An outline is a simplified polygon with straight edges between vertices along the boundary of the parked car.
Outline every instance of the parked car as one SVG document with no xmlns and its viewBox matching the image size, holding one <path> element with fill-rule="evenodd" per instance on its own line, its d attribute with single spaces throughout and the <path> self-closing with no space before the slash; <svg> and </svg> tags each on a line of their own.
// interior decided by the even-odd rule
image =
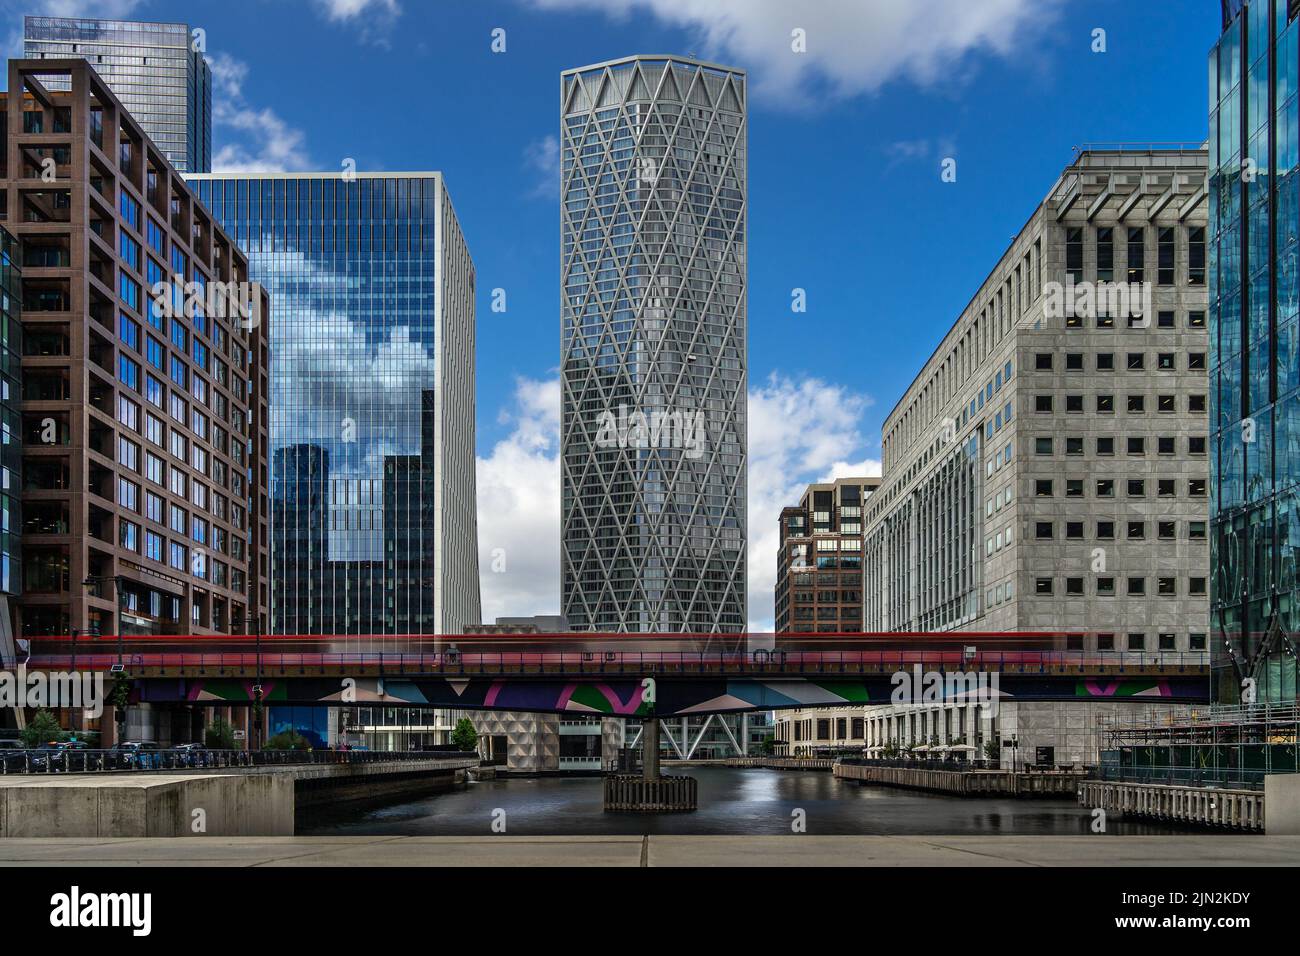
<svg viewBox="0 0 1300 956">
<path fill-rule="evenodd" d="M 129 741 L 116 744 L 112 749 L 110 758 L 113 766 L 117 769 L 151 769 L 159 766 L 160 748 L 157 743 L 145 741 Z"/>
<path fill-rule="evenodd" d="M 20 738 L 0 738 L 0 771 L 19 769 L 22 763 L 25 746 Z"/>
<path fill-rule="evenodd" d="M 84 741 L 51 741 L 42 744 L 31 753 L 28 766 L 32 772 L 58 772 L 64 770 L 65 766 L 70 769 L 82 769 L 81 762 L 68 760 L 64 755 L 71 751 L 79 751 L 89 749 Z"/>
<path fill-rule="evenodd" d="M 186 767 L 206 766 L 208 755 L 208 748 L 203 744 L 194 742 L 175 745 L 170 750 L 169 759 L 175 766 Z"/>
</svg>

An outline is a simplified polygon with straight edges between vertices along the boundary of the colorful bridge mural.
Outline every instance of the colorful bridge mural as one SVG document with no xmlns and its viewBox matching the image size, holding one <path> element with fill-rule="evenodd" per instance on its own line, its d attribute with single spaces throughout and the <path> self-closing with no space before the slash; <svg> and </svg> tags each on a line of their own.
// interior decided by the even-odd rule
<svg viewBox="0 0 1300 956">
<path fill-rule="evenodd" d="M 140 702 L 245 705 L 253 703 L 259 685 L 263 703 L 305 706 L 388 705 L 455 709 L 596 714 L 631 717 L 729 713 L 759 710 L 889 703 L 894 686 L 889 675 L 846 678 L 725 678 L 664 676 L 647 681 L 632 679 L 553 679 L 482 677 L 374 677 L 342 678 L 299 676 L 254 678 L 216 677 L 137 678 L 136 693 Z M 1094 677 L 1002 674 L 997 693 L 1004 700 L 1046 700 L 1148 697 L 1166 702 L 1205 703 L 1208 699 L 1208 682 L 1204 676 L 1156 676 Z"/>
</svg>

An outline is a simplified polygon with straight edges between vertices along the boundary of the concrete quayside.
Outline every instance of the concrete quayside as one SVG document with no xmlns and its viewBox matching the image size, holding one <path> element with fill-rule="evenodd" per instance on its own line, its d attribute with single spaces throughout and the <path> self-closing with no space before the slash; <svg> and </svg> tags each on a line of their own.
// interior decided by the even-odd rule
<svg viewBox="0 0 1300 956">
<path fill-rule="evenodd" d="M 463 782 L 478 768 L 478 759 L 465 757 L 355 762 L 341 761 L 194 771 L 8 775 L 0 778 L 0 837 L 154 837 L 200 835 L 223 836 L 292 836 L 299 811 L 309 813 L 317 807 L 376 801 L 446 791 Z"/>
</svg>

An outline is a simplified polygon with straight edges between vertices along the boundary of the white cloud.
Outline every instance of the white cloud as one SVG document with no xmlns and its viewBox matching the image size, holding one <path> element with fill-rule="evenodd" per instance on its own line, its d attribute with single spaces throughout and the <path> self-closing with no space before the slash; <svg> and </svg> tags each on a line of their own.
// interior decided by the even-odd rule
<svg viewBox="0 0 1300 956">
<path fill-rule="evenodd" d="M 400 14 L 401 10 L 397 0 L 315 0 L 315 4 L 326 16 L 330 21 L 339 22 L 348 21 L 364 15 L 394 17 Z"/>
<path fill-rule="evenodd" d="M 873 402 L 868 396 L 815 378 L 794 379 L 773 373 L 764 384 L 750 389 L 748 400 L 748 560 L 747 577 L 750 630 L 771 630 L 774 625 L 774 589 L 779 538 L 778 521 L 781 508 L 797 503 L 809 483 L 841 477 L 880 475 L 880 462 L 869 458 L 849 459 L 866 451 L 867 442 L 859 431 L 865 411 Z"/>
<path fill-rule="evenodd" d="M 512 408 L 502 419 L 513 424 L 512 432 L 478 462 L 479 543 L 484 621 L 503 615 L 555 613 L 560 606 L 560 557 L 559 380 L 518 380 Z M 795 379 L 774 374 L 749 393 L 748 550 L 748 605 L 751 631 L 773 629 L 773 592 L 778 541 L 777 521 L 781 508 L 798 502 L 808 483 L 858 475 L 879 475 L 880 463 L 863 455 L 868 445 L 859 431 L 864 412 L 872 403 L 870 397 L 815 378 Z M 494 574 L 492 564 L 495 549 L 503 549 L 506 571 Z"/>
<path fill-rule="evenodd" d="M 648 12 L 661 22 L 687 31 L 701 54 L 748 70 L 756 94 L 775 100 L 806 103 L 817 93 L 839 98 L 874 92 L 893 80 L 905 80 L 928 88 L 959 82 L 975 54 L 1023 55 L 1029 40 L 1055 19 L 1065 0 L 820 0 L 814 3 L 791 3 L 787 0 L 524 0 L 537 8 L 556 10 L 590 10 L 621 18 L 635 12 Z M 792 30 L 804 30 L 806 53 L 793 52 Z"/>
<path fill-rule="evenodd" d="M 212 53 L 207 58 L 216 90 L 213 113 L 214 125 L 235 139 L 224 143 L 213 156 L 213 170 L 219 173 L 260 173 L 297 171 L 311 168 L 312 164 L 306 150 L 304 132 L 283 120 L 273 109 L 253 107 L 245 98 L 243 89 L 250 72 L 247 64 L 224 53 Z"/>
<path fill-rule="evenodd" d="M 525 166 L 535 174 L 536 180 L 530 195 L 536 198 L 558 199 L 559 190 L 560 170 L 558 138 L 552 134 L 527 144 L 524 153 Z"/>
<path fill-rule="evenodd" d="M 559 613 L 560 607 L 560 470 L 559 463 L 560 379 L 541 381 L 520 378 L 516 383 L 513 412 L 504 413 L 504 420 L 514 424 L 510 434 L 494 446 L 488 458 L 477 458 L 477 489 L 481 590 L 484 622 L 492 622 L 499 616 Z"/>
<path fill-rule="evenodd" d="M 388 37 L 392 27 L 403 11 L 397 0 L 313 0 L 313 4 L 325 17 L 328 22 L 349 26 L 360 41 L 385 48 L 389 46 Z"/>
<path fill-rule="evenodd" d="M 28 11 L 34 15 L 43 15 L 65 17 L 82 17 L 119 18 L 134 11 L 140 4 L 141 0 L 45 0 L 45 2 L 28 5 Z"/>
<path fill-rule="evenodd" d="M 928 137 L 920 139 L 894 141 L 883 147 L 887 158 L 886 169 L 892 169 L 902 164 L 927 161 L 933 161 L 936 165 L 945 158 L 955 157 L 955 143 L 949 137 L 932 142 Z"/>
</svg>

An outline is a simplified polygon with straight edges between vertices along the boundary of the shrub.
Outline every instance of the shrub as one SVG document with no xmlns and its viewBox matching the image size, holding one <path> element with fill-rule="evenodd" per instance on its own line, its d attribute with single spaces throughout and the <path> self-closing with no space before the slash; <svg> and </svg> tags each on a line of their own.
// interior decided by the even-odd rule
<svg viewBox="0 0 1300 956">
<path fill-rule="evenodd" d="M 461 718 L 457 723 L 451 735 L 451 741 L 459 750 L 467 752 L 476 750 L 478 735 L 471 720 L 467 718 Z"/>
<path fill-rule="evenodd" d="M 293 750 L 304 751 L 312 749 L 307 739 L 294 730 L 290 729 L 277 733 L 269 738 L 263 748 L 265 750 Z"/>
<path fill-rule="evenodd" d="M 237 749 L 234 733 L 234 728 L 223 718 L 217 717 L 204 731 L 204 742 L 205 746 L 212 749 L 229 750 Z"/>
<path fill-rule="evenodd" d="M 25 748 L 33 749 L 48 741 L 63 741 L 69 736 L 63 731 L 54 715 L 46 709 L 41 709 L 20 733 L 20 736 Z"/>
</svg>

